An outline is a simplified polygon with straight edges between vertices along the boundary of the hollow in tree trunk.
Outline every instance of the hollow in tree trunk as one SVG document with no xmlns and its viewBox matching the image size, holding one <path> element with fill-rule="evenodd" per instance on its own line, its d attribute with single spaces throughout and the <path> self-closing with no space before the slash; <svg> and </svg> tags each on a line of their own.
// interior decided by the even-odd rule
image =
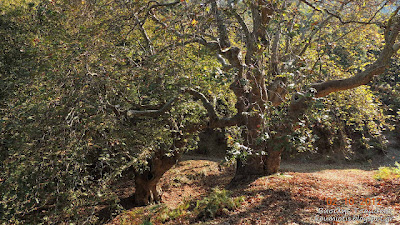
<svg viewBox="0 0 400 225">
<path fill-rule="evenodd" d="M 168 171 L 171 167 L 175 165 L 181 154 L 176 153 L 172 156 L 166 156 L 163 151 L 159 151 L 151 158 L 147 160 L 149 165 L 150 169 L 145 171 L 141 173 L 135 171 L 135 188 L 136 188 L 134 196 L 135 198 L 135 204 L 139 206 L 146 205 L 150 204 L 154 202 L 157 203 L 161 201 L 161 195 L 157 189 L 157 185 L 164 173 Z"/>
</svg>

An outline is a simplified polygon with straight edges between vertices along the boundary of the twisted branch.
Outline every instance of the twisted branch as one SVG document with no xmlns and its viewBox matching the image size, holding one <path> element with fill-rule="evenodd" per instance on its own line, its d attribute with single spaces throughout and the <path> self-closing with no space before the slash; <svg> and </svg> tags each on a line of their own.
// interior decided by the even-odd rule
<svg viewBox="0 0 400 225">
<path fill-rule="evenodd" d="M 207 114 L 210 119 L 207 126 L 201 125 L 196 125 L 195 128 L 191 132 L 199 131 L 208 128 L 220 128 L 237 125 L 242 125 L 244 121 L 244 118 L 241 113 L 239 113 L 232 117 L 228 118 L 220 118 L 217 113 L 212 103 L 207 99 L 205 95 L 198 91 L 194 89 L 190 88 L 183 88 L 180 93 L 181 94 L 187 93 L 200 100 L 207 111 Z M 161 116 L 168 112 L 176 101 L 180 99 L 179 97 L 173 97 L 159 109 L 139 110 L 121 110 L 118 105 L 113 105 L 107 102 L 106 107 L 110 109 L 114 112 L 117 117 L 121 117 L 123 116 L 128 118 L 147 117 L 156 118 Z"/>
</svg>

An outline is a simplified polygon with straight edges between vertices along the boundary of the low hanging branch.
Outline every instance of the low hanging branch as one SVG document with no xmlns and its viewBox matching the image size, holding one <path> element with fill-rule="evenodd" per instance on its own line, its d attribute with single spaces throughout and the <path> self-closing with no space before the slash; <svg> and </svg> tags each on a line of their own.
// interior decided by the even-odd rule
<svg viewBox="0 0 400 225">
<path fill-rule="evenodd" d="M 143 117 L 141 116 L 150 117 L 158 117 L 167 112 L 172 107 L 173 103 L 179 99 L 180 98 L 175 97 L 170 100 L 163 106 L 159 109 L 155 110 L 129 110 L 126 112 L 126 116 L 131 118 L 134 117 Z"/>
<path fill-rule="evenodd" d="M 187 93 L 191 95 L 195 98 L 200 100 L 207 111 L 208 117 L 210 118 L 207 126 L 200 125 L 196 126 L 195 130 L 192 129 L 192 132 L 199 131 L 206 128 L 221 128 L 230 126 L 239 125 L 243 124 L 244 118 L 241 114 L 237 114 L 230 118 L 220 118 L 217 114 L 215 108 L 206 97 L 205 95 L 198 91 L 194 89 L 190 88 L 183 88 L 180 93 L 183 94 Z M 128 118 L 147 117 L 155 118 L 163 115 L 169 111 L 172 107 L 174 103 L 180 99 L 179 97 L 173 97 L 159 109 L 141 110 L 120 110 L 118 105 L 113 105 L 108 102 L 106 106 L 114 112 L 116 116 L 120 117 L 123 116 Z M 141 107 L 146 108 L 145 105 Z"/>
<path fill-rule="evenodd" d="M 203 127 L 200 129 L 207 128 L 222 128 L 231 126 L 240 125 L 244 124 L 245 119 L 243 115 L 241 113 L 237 113 L 235 116 L 228 118 L 219 118 L 216 111 L 214 107 L 208 100 L 205 96 L 205 95 L 193 89 L 189 88 L 182 89 L 184 93 L 188 93 L 195 97 L 200 99 L 201 100 L 203 105 L 206 109 L 209 117 L 210 119 L 208 125 L 209 126 Z"/>
</svg>

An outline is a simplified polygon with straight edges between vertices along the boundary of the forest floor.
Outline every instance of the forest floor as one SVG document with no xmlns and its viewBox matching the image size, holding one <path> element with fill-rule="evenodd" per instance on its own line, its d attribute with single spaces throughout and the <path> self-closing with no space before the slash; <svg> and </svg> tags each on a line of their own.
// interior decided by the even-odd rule
<svg viewBox="0 0 400 225">
<path fill-rule="evenodd" d="M 234 166 L 222 165 L 219 160 L 195 156 L 188 156 L 165 174 L 160 183 L 163 191 L 162 199 L 163 204 L 128 209 L 112 220 L 109 224 L 224 224 L 351 224 L 400 224 L 400 179 L 384 180 L 377 180 L 373 178 L 378 168 L 372 164 L 353 164 L 339 163 L 335 164 L 313 163 L 282 163 L 280 173 L 247 181 L 232 187 L 229 183 L 234 174 Z M 242 196 L 242 200 L 236 209 L 229 210 L 218 210 L 216 217 L 199 217 L 194 210 L 196 201 L 206 198 L 216 187 L 230 190 L 232 199 Z M 118 187 L 121 197 L 128 199 L 133 193 L 133 183 L 123 183 Z M 334 218 L 340 219 L 348 219 L 344 222 L 321 221 L 321 219 L 327 220 Z M 392 157 L 387 159 L 376 159 L 378 161 L 387 163 L 396 159 Z M 330 208 L 337 211 L 329 213 Z"/>
</svg>

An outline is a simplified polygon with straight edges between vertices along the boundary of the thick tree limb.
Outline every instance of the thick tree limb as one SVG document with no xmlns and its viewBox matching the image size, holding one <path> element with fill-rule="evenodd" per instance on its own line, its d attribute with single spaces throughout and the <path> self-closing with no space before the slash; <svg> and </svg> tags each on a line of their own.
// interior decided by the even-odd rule
<svg viewBox="0 0 400 225">
<path fill-rule="evenodd" d="M 219 39 L 220 45 L 222 49 L 225 49 L 230 47 L 230 43 L 226 26 L 225 27 L 224 21 L 222 18 L 221 13 L 218 8 L 217 5 L 216 0 L 212 0 L 211 3 L 212 9 L 214 12 L 217 24 L 218 31 L 219 35 Z"/>
<path fill-rule="evenodd" d="M 208 100 L 205 96 L 205 95 L 193 89 L 189 88 L 186 88 L 182 90 L 184 93 L 188 93 L 195 97 L 200 99 L 203 105 L 206 109 L 211 121 L 217 120 L 218 118 L 218 116 L 214 107 Z"/>
<path fill-rule="evenodd" d="M 400 15 L 397 15 L 400 10 L 399 6 L 392 15 L 386 28 L 385 35 L 386 43 L 377 60 L 365 68 L 365 70 L 345 79 L 332 80 L 320 83 L 311 84 L 310 94 L 298 93 L 294 94 L 289 107 L 289 114 L 292 119 L 298 119 L 305 111 L 307 109 L 312 98 L 309 96 L 319 97 L 323 97 L 333 92 L 351 89 L 368 83 L 372 80 L 374 76 L 378 75 L 384 72 L 389 65 L 390 59 L 400 48 L 400 42 L 398 40 L 400 29 Z M 274 105 L 277 105 L 284 101 L 284 93 L 277 96 L 270 93 L 270 99 Z M 278 82 L 273 90 L 284 90 Z"/>
<path fill-rule="evenodd" d="M 253 34 L 257 40 L 258 37 L 259 38 L 263 39 L 266 33 L 266 29 L 276 9 L 273 7 L 272 3 L 262 0 L 257 0 L 259 1 L 254 1 L 251 5 L 252 18 L 253 24 Z"/>
<path fill-rule="evenodd" d="M 380 60 L 367 67 L 366 70 L 359 73 L 349 78 L 345 79 L 341 79 L 328 81 L 320 83 L 312 84 L 311 87 L 316 89 L 317 92 L 316 97 L 323 97 L 333 92 L 341 91 L 350 89 L 355 88 L 359 86 L 368 84 L 372 79 L 376 75 L 383 73 L 388 66 L 387 60 Z"/>
<path fill-rule="evenodd" d="M 253 1 L 250 5 L 251 9 L 253 26 L 253 30 L 249 39 L 246 44 L 247 49 L 247 53 L 245 57 L 245 61 L 247 65 L 253 64 L 254 53 L 255 54 L 257 50 L 256 46 L 256 42 L 260 40 L 264 46 L 268 45 L 268 42 L 266 38 L 267 32 L 267 27 L 275 11 L 271 3 L 266 3 L 268 2 L 261 0 Z"/>
<path fill-rule="evenodd" d="M 400 48 L 400 43 L 395 41 L 398 39 L 400 28 L 400 15 L 397 15 L 400 7 L 396 10 L 396 14 L 393 14 L 388 25 L 387 30 L 385 33 L 385 37 L 386 43 L 384 48 L 380 54 L 378 59 L 364 70 L 351 77 L 344 79 L 333 80 L 320 83 L 312 84 L 311 87 L 317 90 L 316 97 L 322 97 L 334 92 L 351 89 L 368 83 L 372 80 L 374 76 L 383 73 L 389 65 L 390 59 Z"/>
<path fill-rule="evenodd" d="M 231 12 L 234 16 L 240 25 L 245 35 L 246 43 L 251 43 L 252 41 L 251 33 L 250 32 L 248 28 L 248 27 L 244 21 L 244 19 L 238 14 L 236 10 L 232 8 L 231 11 Z"/>
<path fill-rule="evenodd" d="M 156 110 L 129 110 L 126 112 L 126 116 L 129 118 L 136 117 L 158 117 L 167 112 L 172 107 L 173 103 L 179 99 L 180 98 L 175 97 L 170 100 L 163 106 L 160 109 Z"/>
<path fill-rule="evenodd" d="M 273 75 L 277 75 L 280 73 L 278 65 L 279 65 L 279 44 L 281 37 L 281 27 L 279 26 L 274 36 L 273 42 L 271 48 L 271 58 L 270 63 L 271 69 L 270 74 Z"/>
<path fill-rule="evenodd" d="M 200 100 L 205 108 L 210 119 L 208 124 L 206 125 L 199 124 L 192 127 L 189 131 L 193 130 L 192 132 L 200 131 L 206 128 L 220 128 L 237 125 L 242 125 L 244 122 L 244 116 L 240 113 L 239 113 L 232 117 L 228 118 L 219 118 L 216 111 L 214 107 L 206 97 L 205 95 L 198 91 L 191 88 L 182 88 L 181 94 L 187 93 Z M 166 103 L 159 109 L 139 110 L 120 110 L 118 106 L 113 105 L 109 103 L 106 104 L 107 108 L 111 109 L 118 117 L 124 116 L 128 118 L 143 117 L 150 117 L 155 118 L 161 116 L 170 110 L 173 105 L 180 97 L 174 97 Z"/>
</svg>

